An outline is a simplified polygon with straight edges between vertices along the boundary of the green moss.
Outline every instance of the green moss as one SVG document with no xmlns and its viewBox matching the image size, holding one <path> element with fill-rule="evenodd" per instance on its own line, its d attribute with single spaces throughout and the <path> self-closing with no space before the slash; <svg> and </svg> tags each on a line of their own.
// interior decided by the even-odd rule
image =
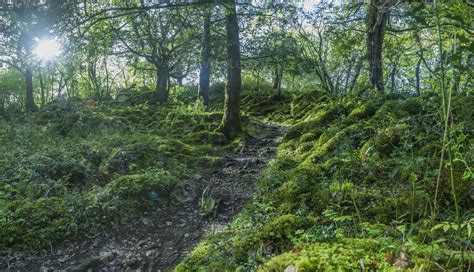
<svg viewBox="0 0 474 272">
<path fill-rule="evenodd" d="M 330 122 L 335 119 L 339 116 L 339 108 L 335 105 L 328 105 L 330 106 L 324 107 L 316 112 L 316 114 L 308 116 L 305 120 L 296 124 L 290 128 L 285 136 L 285 139 L 293 139 L 300 136 L 305 133 L 314 131 L 321 130 Z"/>
<path fill-rule="evenodd" d="M 377 109 L 374 104 L 375 103 L 371 101 L 360 105 L 360 106 L 352 110 L 348 116 L 349 119 L 355 120 L 366 119 L 370 117 L 375 113 Z"/>
<path fill-rule="evenodd" d="M 155 165 L 162 165 L 166 162 L 166 158 L 160 151 L 155 142 L 141 142 L 120 148 L 113 153 L 112 156 L 103 162 L 100 167 L 101 174 L 104 178 L 116 173 L 123 175 L 135 172 L 140 169 L 146 168 Z"/>
<path fill-rule="evenodd" d="M 260 268 L 259 271 L 282 271 L 290 266 L 294 266 L 299 271 L 339 271 L 360 270 L 360 260 L 363 262 L 366 269 L 375 269 L 387 271 L 387 269 L 394 270 L 390 265 L 384 262 L 385 254 L 380 252 L 380 246 L 376 240 L 362 239 L 347 239 L 339 243 L 320 243 L 308 245 L 303 248 L 295 248 L 291 251 L 278 256 L 271 259 Z"/>
<path fill-rule="evenodd" d="M 206 144 L 222 144 L 226 143 L 226 139 L 224 135 L 222 133 L 216 132 L 202 131 L 198 131 L 200 132 L 196 132 L 188 134 L 187 137 L 190 141 L 197 143 Z"/>
</svg>

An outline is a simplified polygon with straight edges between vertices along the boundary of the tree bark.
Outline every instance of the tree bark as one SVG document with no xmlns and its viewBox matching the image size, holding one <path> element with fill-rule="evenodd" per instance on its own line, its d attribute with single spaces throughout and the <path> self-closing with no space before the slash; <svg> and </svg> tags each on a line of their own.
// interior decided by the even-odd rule
<svg viewBox="0 0 474 272">
<path fill-rule="evenodd" d="M 275 67 L 273 85 L 273 90 L 276 90 L 277 92 L 278 97 L 282 97 L 281 88 L 283 73 L 283 65 L 279 63 L 277 63 Z"/>
<path fill-rule="evenodd" d="M 383 67 L 382 52 L 384 37 L 384 33 L 390 12 L 390 9 L 393 4 L 391 0 L 370 0 L 366 16 L 367 47 L 369 70 L 369 75 L 371 87 L 380 92 L 384 92 L 383 79 Z"/>
<path fill-rule="evenodd" d="M 394 65 L 391 72 L 390 76 L 391 80 L 391 84 L 390 89 L 391 87 L 391 92 L 395 92 L 396 90 L 396 78 L 397 66 L 395 63 Z"/>
<path fill-rule="evenodd" d="M 97 77 L 97 60 L 94 60 L 90 62 L 88 66 L 88 73 L 90 80 L 91 80 L 94 87 L 94 93 L 95 91 L 94 98 L 98 101 L 100 101 L 102 97 L 100 90 L 101 88 L 99 81 Z"/>
<path fill-rule="evenodd" d="M 41 67 L 40 65 L 38 72 L 39 70 L 39 76 L 41 92 L 41 104 L 42 106 L 45 105 L 46 101 L 45 94 L 45 89 L 43 77 Z"/>
<path fill-rule="evenodd" d="M 201 58 L 201 64 L 200 69 L 199 80 L 198 97 L 202 98 L 205 106 L 209 106 L 210 79 L 211 68 L 210 55 L 210 37 L 211 15 L 211 11 L 209 7 L 204 16 L 203 27 L 202 39 Z"/>
<path fill-rule="evenodd" d="M 156 90 L 155 88 L 156 96 L 158 102 L 166 102 L 168 99 L 168 86 L 169 74 L 169 70 L 168 68 L 164 66 L 160 66 L 157 71 L 156 80 Z"/>
<path fill-rule="evenodd" d="M 421 68 L 422 58 L 420 57 L 417 63 L 415 72 L 416 82 L 416 95 L 419 96 L 420 94 L 420 86 L 421 78 L 420 74 Z M 422 51 L 419 53 L 422 54 Z"/>
<path fill-rule="evenodd" d="M 37 107 L 34 101 L 33 90 L 33 77 L 32 72 L 30 67 L 27 67 L 25 71 L 26 91 L 26 93 L 25 106 L 28 111 L 36 111 Z"/>
<path fill-rule="evenodd" d="M 225 95 L 224 114 L 222 124 L 222 130 L 227 139 L 232 139 L 241 131 L 240 106 L 241 78 L 241 68 L 240 63 L 241 59 L 240 50 L 240 43 L 238 21 L 236 10 L 235 1 L 233 0 L 226 0 L 225 3 L 226 16 L 227 48 L 228 61 L 227 74 L 227 87 L 225 91 Z"/>
</svg>

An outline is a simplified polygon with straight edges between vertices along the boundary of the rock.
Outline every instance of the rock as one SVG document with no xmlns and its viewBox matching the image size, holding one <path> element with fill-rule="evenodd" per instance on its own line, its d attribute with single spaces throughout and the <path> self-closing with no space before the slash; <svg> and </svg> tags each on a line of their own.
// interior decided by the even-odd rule
<svg viewBox="0 0 474 272">
<path fill-rule="evenodd" d="M 66 269 L 66 271 L 70 272 L 81 271 L 86 271 L 90 269 L 95 270 L 99 269 L 102 265 L 105 257 L 101 256 L 98 256 L 89 258 L 86 259 L 81 261 L 77 264 Z"/>
<path fill-rule="evenodd" d="M 155 250 L 148 250 L 145 252 L 145 256 L 148 257 L 150 257 L 154 255 L 156 252 Z"/>
<path fill-rule="evenodd" d="M 170 221 L 166 221 L 166 224 L 167 226 L 171 226 L 173 223 Z"/>
<path fill-rule="evenodd" d="M 148 226 L 152 225 L 153 224 L 152 220 L 151 220 L 148 218 L 143 218 L 142 221 L 143 225 Z"/>
<path fill-rule="evenodd" d="M 190 236 L 189 233 L 185 233 L 184 236 L 186 238 L 188 238 Z"/>
<path fill-rule="evenodd" d="M 103 260 L 105 261 L 112 262 L 115 258 L 115 253 L 111 252 L 102 252 L 101 251 L 100 256 L 102 256 Z"/>
<path fill-rule="evenodd" d="M 53 270 L 47 267 L 41 266 L 40 271 L 43 272 L 49 272 L 53 271 Z"/>
<path fill-rule="evenodd" d="M 291 266 L 286 267 L 284 271 L 285 272 L 297 272 L 297 268 L 293 265 L 289 265 Z"/>
<path fill-rule="evenodd" d="M 137 269 L 140 263 L 140 259 L 134 256 L 133 256 L 129 258 L 126 259 L 128 260 L 125 260 L 125 263 L 126 267 L 132 268 L 133 269 Z"/>
</svg>

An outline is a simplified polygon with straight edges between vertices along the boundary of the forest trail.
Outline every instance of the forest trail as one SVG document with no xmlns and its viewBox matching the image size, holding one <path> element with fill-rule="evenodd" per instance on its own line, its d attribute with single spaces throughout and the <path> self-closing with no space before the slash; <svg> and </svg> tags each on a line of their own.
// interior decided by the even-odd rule
<svg viewBox="0 0 474 272">
<path fill-rule="evenodd" d="M 160 203 L 155 211 L 146 213 L 138 220 L 131 222 L 123 222 L 122 226 L 116 229 L 99 233 L 85 241 L 64 243 L 47 251 L 30 255 L 18 254 L 0 257 L 0 262 L 6 262 L 7 271 L 167 271 L 173 268 L 200 240 L 207 231 L 223 228 L 241 209 L 247 200 L 252 197 L 255 190 L 255 182 L 259 174 L 276 153 L 276 147 L 283 137 L 284 131 L 282 127 L 257 122 L 254 131 L 253 137 L 248 137 L 243 148 L 232 152 L 226 155 L 224 163 L 218 168 L 209 170 L 198 185 L 190 184 L 182 189 L 173 193 L 173 197 L 170 201 Z M 211 215 L 203 215 L 201 207 L 204 192 L 210 194 L 210 198 L 204 198 L 216 203 Z"/>
</svg>

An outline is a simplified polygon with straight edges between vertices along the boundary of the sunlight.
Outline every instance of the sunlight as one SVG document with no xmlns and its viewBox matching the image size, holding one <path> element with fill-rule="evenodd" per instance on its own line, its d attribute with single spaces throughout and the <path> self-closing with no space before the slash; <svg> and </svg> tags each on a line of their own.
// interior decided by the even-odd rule
<svg viewBox="0 0 474 272">
<path fill-rule="evenodd" d="M 55 39 L 47 38 L 45 39 L 41 39 L 37 40 L 37 44 L 35 49 L 34 49 L 33 53 L 38 59 L 43 60 L 52 60 L 56 58 L 60 55 L 61 51 L 61 45 L 59 41 Z"/>
</svg>

